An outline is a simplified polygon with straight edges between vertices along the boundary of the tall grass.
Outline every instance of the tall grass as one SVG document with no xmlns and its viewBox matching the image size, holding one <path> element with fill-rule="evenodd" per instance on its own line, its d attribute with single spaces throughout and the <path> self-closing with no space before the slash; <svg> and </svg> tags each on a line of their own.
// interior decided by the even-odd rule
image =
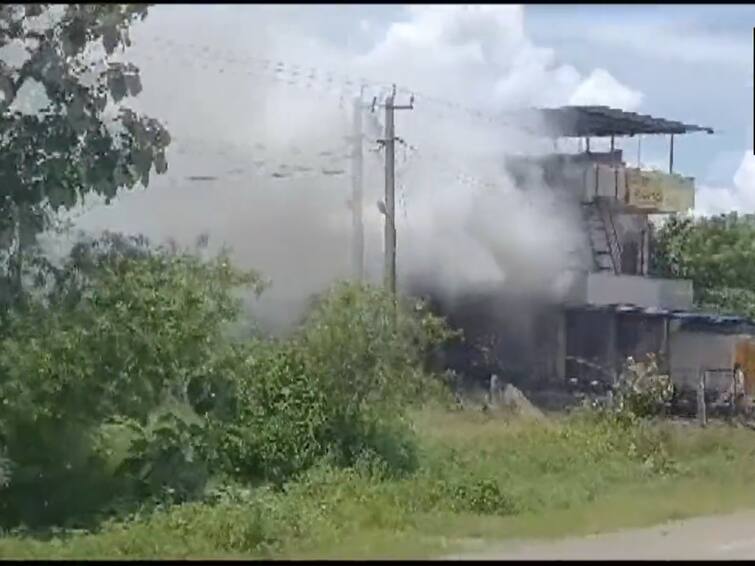
<svg viewBox="0 0 755 566">
<path fill-rule="evenodd" d="M 722 511 L 755 502 L 755 497 L 741 494 L 754 479 L 755 438 L 750 431 L 726 428 L 697 429 L 666 424 L 642 424 L 621 428 L 585 415 L 534 422 L 472 412 L 450 412 L 435 408 L 414 412 L 411 419 L 418 441 L 418 467 L 414 473 L 398 478 L 386 476 L 368 462 L 341 469 L 323 462 L 278 490 L 262 487 L 254 489 L 226 484 L 210 491 L 205 501 L 169 507 L 107 524 L 99 533 L 59 535 L 46 542 L 18 534 L 0 539 L 0 557 L 137 558 L 347 557 L 415 556 L 446 552 L 471 539 L 493 540 L 530 535 L 543 536 L 593 531 L 687 516 L 694 513 Z"/>
</svg>

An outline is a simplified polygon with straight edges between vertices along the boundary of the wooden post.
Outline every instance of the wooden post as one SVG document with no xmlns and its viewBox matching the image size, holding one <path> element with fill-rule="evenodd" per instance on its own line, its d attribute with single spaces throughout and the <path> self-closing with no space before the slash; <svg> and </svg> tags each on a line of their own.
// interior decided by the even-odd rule
<svg viewBox="0 0 755 566">
<path fill-rule="evenodd" d="M 698 421 L 701 427 L 705 427 L 707 423 L 706 417 L 705 394 L 705 370 L 700 370 L 699 379 L 697 390 L 697 411 Z"/>
</svg>

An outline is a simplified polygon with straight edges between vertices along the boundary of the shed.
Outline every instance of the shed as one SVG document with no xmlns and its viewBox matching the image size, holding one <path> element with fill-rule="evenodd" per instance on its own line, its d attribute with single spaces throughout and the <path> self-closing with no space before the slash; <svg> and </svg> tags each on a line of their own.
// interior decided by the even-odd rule
<svg viewBox="0 0 755 566">
<path fill-rule="evenodd" d="M 740 367 L 744 375 L 744 392 L 751 396 L 755 395 L 755 322 L 744 317 L 637 307 L 633 305 L 606 305 L 572 308 L 567 311 L 566 376 L 584 380 L 611 380 L 617 375 L 627 357 L 642 359 L 648 354 L 659 354 L 663 370 L 668 371 L 675 385 L 683 389 L 695 389 L 702 372 L 708 375 L 708 387 L 714 391 L 730 388 L 735 368 Z"/>
</svg>

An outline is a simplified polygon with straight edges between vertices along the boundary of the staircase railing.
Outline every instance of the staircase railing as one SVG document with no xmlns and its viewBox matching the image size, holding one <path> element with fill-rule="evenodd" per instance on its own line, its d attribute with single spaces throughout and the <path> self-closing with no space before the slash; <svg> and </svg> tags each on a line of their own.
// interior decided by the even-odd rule
<svg viewBox="0 0 755 566">
<path fill-rule="evenodd" d="M 612 213 L 609 206 L 600 199 L 597 199 L 596 203 L 601 219 L 604 223 L 611 260 L 613 265 L 615 274 L 620 275 L 622 271 L 622 249 Z"/>
</svg>

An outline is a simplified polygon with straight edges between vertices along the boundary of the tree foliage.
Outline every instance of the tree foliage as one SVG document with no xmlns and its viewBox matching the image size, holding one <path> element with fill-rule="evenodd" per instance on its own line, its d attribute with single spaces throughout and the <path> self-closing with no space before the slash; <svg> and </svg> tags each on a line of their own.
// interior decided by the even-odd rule
<svg viewBox="0 0 755 566">
<path fill-rule="evenodd" d="M 695 301 L 701 307 L 755 317 L 755 219 L 750 216 L 742 216 L 734 214 L 709 218 L 672 217 L 658 232 L 655 239 L 654 270 L 657 275 L 674 278 L 692 279 L 695 289 Z"/>
<path fill-rule="evenodd" d="M 158 121 L 138 114 L 123 103 L 129 97 L 136 96 L 142 89 L 138 68 L 119 59 L 120 52 L 130 45 L 129 27 L 147 16 L 147 4 L 7 4 L 0 7 L 0 189 L 0 252 L 4 252 L 6 276 L 19 283 L 19 250 L 29 246 L 55 211 L 75 207 L 87 193 L 99 195 L 110 201 L 119 188 L 132 188 L 138 183 L 148 186 L 152 166 L 159 174 L 167 170 L 165 150 L 170 141 L 168 133 Z"/>
<path fill-rule="evenodd" d="M 201 496 L 209 479 L 220 474 L 244 482 L 271 482 L 279 486 L 323 460 L 342 466 L 365 465 L 382 473 L 404 473 L 416 465 L 415 445 L 404 415 L 407 407 L 430 382 L 424 372 L 425 352 L 448 334 L 443 323 L 410 301 L 398 301 L 381 289 L 351 284 L 338 284 L 320 297 L 299 329 L 287 339 L 240 338 L 230 331 L 241 314 L 237 288 L 250 287 L 259 293 L 262 283 L 256 273 L 235 269 L 224 254 L 207 259 L 174 247 L 155 248 L 143 238 L 109 234 L 77 243 L 60 267 L 31 256 L 39 273 L 23 306 L 13 310 L 0 340 L 3 355 L 0 362 L 0 524 L 53 524 L 102 511 L 104 503 L 120 498 L 127 501 L 186 501 Z"/>
<path fill-rule="evenodd" d="M 75 246 L 62 268 L 49 265 L 42 286 L 29 296 L 24 308 L 13 312 L 0 343 L 3 355 L 0 359 L 0 446 L 14 466 L 8 493 L 0 507 L 7 517 L 37 517 L 64 512 L 75 477 L 94 484 L 93 471 L 101 468 L 102 456 L 94 449 L 101 426 L 125 420 L 143 428 L 148 427 L 154 412 L 168 400 L 186 401 L 190 382 L 212 378 L 216 361 L 226 349 L 224 330 L 239 314 L 239 300 L 231 291 L 241 286 L 259 287 L 257 274 L 234 269 L 224 254 L 205 262 L 190 253 L 152 248 L 146 240 L 107 234 L 101 238 L 84 241 Z"/>
<path fill-rule="evenodd" d="M 215 435 L 221 439 L 224 464 L 229 472 L 247 479 L 283 482 L 323 458 L 329 458 L 338 465 L 353 465 L 360 460 L 396 473 L 412 469 L 414 456 L 409 434 L 403 422 L 405 409 L 430 383 L 424 373 L 425 352 L 449 334 L 442 322 L 418 305 L 402 302 L 398 304 L 385 290 L 352 284 L 338 284 L 320 297 L 297 333 L 285 342 L 254 342 L 243 348 L 243 359 L 233 374 L 233 403 L 223 402 L 228 396 L 218 395 L 215 406 L 224 405 Z"/>
</svg>

